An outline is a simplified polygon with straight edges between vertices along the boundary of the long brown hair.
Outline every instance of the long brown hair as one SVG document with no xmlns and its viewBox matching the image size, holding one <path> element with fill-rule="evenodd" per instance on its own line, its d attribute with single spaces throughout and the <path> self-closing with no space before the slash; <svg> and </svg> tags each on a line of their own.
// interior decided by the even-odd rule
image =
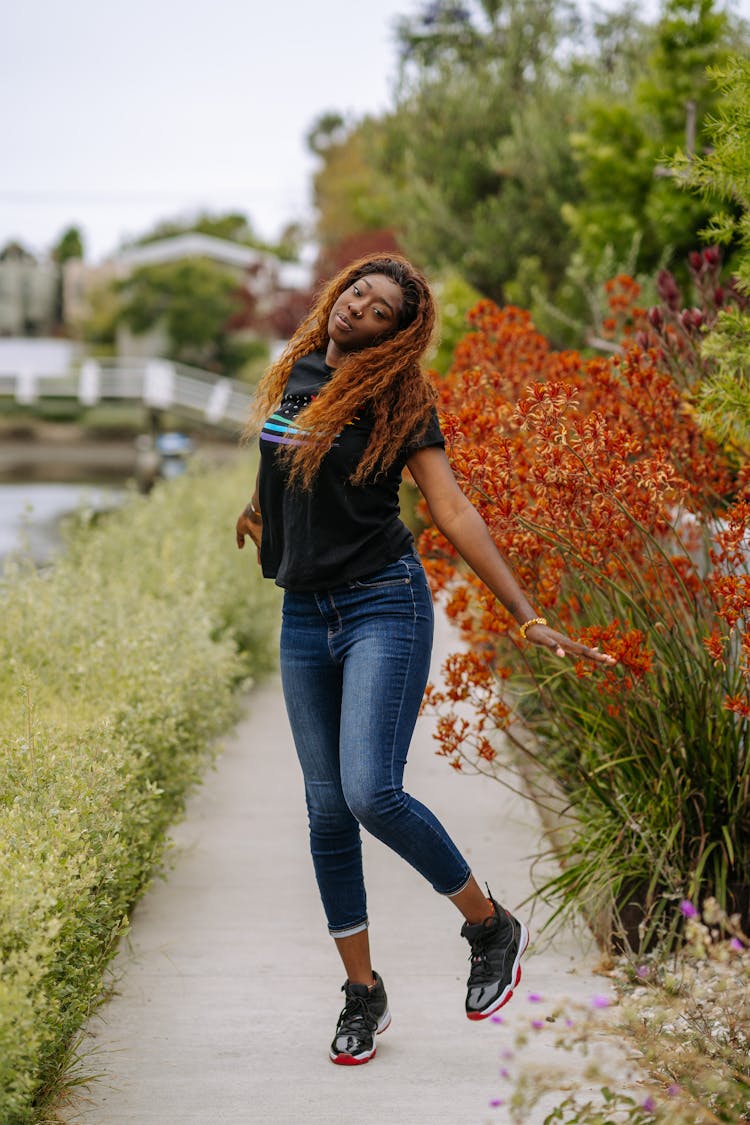
<svg viewBox="0 0 750 1125">
<path fill-rule="evenodd" d="M 326 350 L 329 340 L 327 328 L 331 309 L 341 294 L 357 280 L 371 273 L 383 274 L 400 286 L 403 298 L 395 333 L 379 342 L 345 356 L 314 400 L 299 413 L 294 424 L 308 431 L 310 440 L 298 446 L 289 446 L 279 453 L 288 460 L 290 482 L 306 489 L 312 485 L 325 454 L 340 431 L 367 407 L 374 422 L 370 439 L 350 482 L 360 485 L 367 477 L 387 471 L 408 439 L 418 437 L 429 421 L 430 407 L 436 398 L 434 389 L 419 363 L 430 342 L 435 324 L 435 305 L 426 279 L 400 254 L 364 257 L 352 263 L 326 284 L 279 359 L 273 363 L 259 384 L 243 438 L 248 439 L 259 432 L 268 416 L 279 406 L 294 362 L 313 352 Z"/>
</svg>

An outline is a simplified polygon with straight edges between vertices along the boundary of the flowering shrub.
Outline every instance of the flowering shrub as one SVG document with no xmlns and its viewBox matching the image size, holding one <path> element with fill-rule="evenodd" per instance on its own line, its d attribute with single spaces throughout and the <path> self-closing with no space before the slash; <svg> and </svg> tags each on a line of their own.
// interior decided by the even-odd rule
<svg viewBox="0 0 750 1125">
<path fill-rule="evenodd" d="M 103 972 L 127 923 L 127 915 L 163 852 L 165 830 L 181 809 L 186 790 L 201 776 L 214 737 L 235 715 L 233 686 L 270 666 L 275 616 L 274 590 L 234 545 L 233 529 L 238 497 L 246 493 L 249 474 L 235 471 L 185 477 L 156 489 L 148 499 L 138 497 L 97 525 L 78 529 L 66 554 L 46 573 L 16 563 L 7 567 L 0 588 L 0 738 L 0 1121 L 5 1125 L 36 1124 L 63 1077 L 78 1030 L 100 997 Z"/>
<path fill-rule="evenodd" d="M 681 912 L 687 918 L 685 943 L 675 955 L 652 954 L 636 960 L 621 957 L 601 967 L 615 991 L 592 997 L 588 1006 L 531 995 L 537 1017 L 528 1021 L 534 1035 L 554 1036 L 556 1049 L 567 1052 L 563 1066 L 535 1065 L 524 1057 L 530 1038 L 522 1025 L 515 1033 L 515 1051 L 505 1050 L 498 1095 L 489 1105 L 505 1105 L 512 1121 L 522 1125 L 530 1120 L 542 1120 L 539 1110 L 551 1093 L 564 1089 L 571 1092 L 543 1118 L 544 1125 L 560 1122 L 572 1125 L 643 1125 L 712 1125 L 747 1121 L 750 1108 L 750 944 L 736 917 L 728 916 L 713 899 L 706 900 L 702 913 L 686 899 Z M 605 1051 L 614 1031 L 619 1045 L 629 1042 L 637 1067 L 624 1071 L 621 1050 L 615 1059 Z"/>
<path fill-rule="evenodd" d="M 747 632 L 750 586 L 743 547 L 749 526 L 748 481 L 718 445 L 705 437 L 658 347 L 634 342 L 645 320 L 632 306 L 638 291 L 622 278 L 610 290 L 614 329 L 619 316 L 631 326 L 622 355 L 585 361 L 576 352 L 553 352 L 523 311 L 482 302 L 471 313 L 472 332 L 458 345 L 453 368 L 440 386 L 442 423 L 455 473 L 541 614 L 570 633 L 617 656 L 617 665 L 607 669 L 557 659 L 519 641 L 515 622 L 470 573 L 460 568 L 452 548 L 433 527 L 423 533 L 421 545 L 434 591 L 445 595 L 447 609 L 468 642 L 468 650 L 449 659 L 444 690 L 429 689 L 427 703 L 437 713 L 440 750 L 457 770 L 471 767 L 500 778 L 498 730 L 533 765 L 538 792 L 564 809 L 568 823 L 561 874 L 542 889 L 562 905 L 583 906 L 592 917 L 633 904 L 642 930 L 625 934 L 632 942 L 644 941 L 670 899 L 712 892 L 723 902 L 750 879 L 750 709 Z M 460 706 L 473 704 L 471 718 Z"/>
</svg>

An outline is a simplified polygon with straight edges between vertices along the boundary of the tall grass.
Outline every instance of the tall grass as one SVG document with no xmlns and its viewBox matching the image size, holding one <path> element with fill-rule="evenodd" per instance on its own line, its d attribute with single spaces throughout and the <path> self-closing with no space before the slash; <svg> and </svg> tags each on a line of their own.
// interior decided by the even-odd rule
<svg viewBox="0 0 750 1125">
<path fill-rule="evenodd" d="M 249 491 L 250 466 L 209 473 L 193 473 L 156 489 L 147 499 L 135 496 L 123 509 L 89 525 L 81 520 L 64 554 L 44 573 L 20 562 L 7 565 L 0 589 L 0 990 L 0 1121 L 5 1125 L 30 1125 L 44 1119 L 45 1109 L 61 1081 L 72 1040 L 101 996 L 103 972 L 127 923 L 128 913 L 162 857 L 167 826 L 180 814 L 187 790 L 199 780 L 218 734 L 236 715 L 235 687 L 264 673 L 273 663 L 277 601 L 273 586 L 260 578 L 253 555 L 237 552 L 233 534 L 235 515 Z"/>
</svg>

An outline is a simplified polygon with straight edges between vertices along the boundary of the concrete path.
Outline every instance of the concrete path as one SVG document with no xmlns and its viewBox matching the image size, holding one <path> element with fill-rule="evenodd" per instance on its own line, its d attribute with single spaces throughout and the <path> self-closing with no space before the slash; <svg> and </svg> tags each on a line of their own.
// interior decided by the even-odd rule
<svg viewBox="0 0 750 1125">
<path fill-rule="evenodd" d="M 343 972 L 326 929 L 308 856 L 303 791 L 278 684 L 274 679 L 249 694 L 246 716 L 226 742 L 219 764 L 190 802 L 187 817 L 174 833 L 178 857 L 166 881 L 157 881 L 134 913 L 131 935 L 117 959 L 118 992 L 92 1022 L 88 1070 L 102 1075 L 65 1110 L 68 1125 L 387 1125 L 508 1125 L 512 1082 L 500 1070 L 517 1072 L 523 1058 L 542 1066 L 572 1067 L 569 1054 L 553 1047 L 561 1022 L 533 1030 L 531 1020 L 543 1021 L 562 996 L 584 1001 L 607 990 L 605 979 L 592 973 L 598 955 L 583 931 L 534 941 L 542 920 L 538 909 L 530 921 L 532 940 L 521 983 L 501 1022 L 468 1022 L 463 1011 L 468 948 L 459 937 L 460 919 L 452 906 L 379 842 L 366 837 L 365 852 L 374 964 L 386 983 L 394 1022 L 378 1041 L 377 1057 L 364 1067 L 331 1066 L 326 1056 L 342 1001 Z M 495 896 L 513 908 L 530 892 L 530 858 L 538 847 L 540 831 L 534 808 L 491 780 L 459 776 L 434 754 L 430 719 L 420 719 L 407 770 L 407 787 L 433 808 L 462 848 L 480 881 L 487 879 Z M 457 642 L 441 620 L 435 646 L 435 669 Z M 521 1121 L 536 1125 L 563 1095 L 557 1094 Z M 531 1046 L 517 1053 L 518 1030 L 530 1032 Z"/>
</svg>

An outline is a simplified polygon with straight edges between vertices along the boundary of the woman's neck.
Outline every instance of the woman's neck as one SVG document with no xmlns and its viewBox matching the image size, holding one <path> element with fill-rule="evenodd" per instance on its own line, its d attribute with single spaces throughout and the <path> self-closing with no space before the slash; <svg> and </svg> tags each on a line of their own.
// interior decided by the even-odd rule
<svg viewBox="0 0 750 1125">
<path fill-rule="evenodd" d="M 324 355 L 324 359 L 327 365 L 332 368 L 336 368 L 343 358 L 343 354 L 334 341 L 329 339 L 327 347 Z"/>
</svg>

